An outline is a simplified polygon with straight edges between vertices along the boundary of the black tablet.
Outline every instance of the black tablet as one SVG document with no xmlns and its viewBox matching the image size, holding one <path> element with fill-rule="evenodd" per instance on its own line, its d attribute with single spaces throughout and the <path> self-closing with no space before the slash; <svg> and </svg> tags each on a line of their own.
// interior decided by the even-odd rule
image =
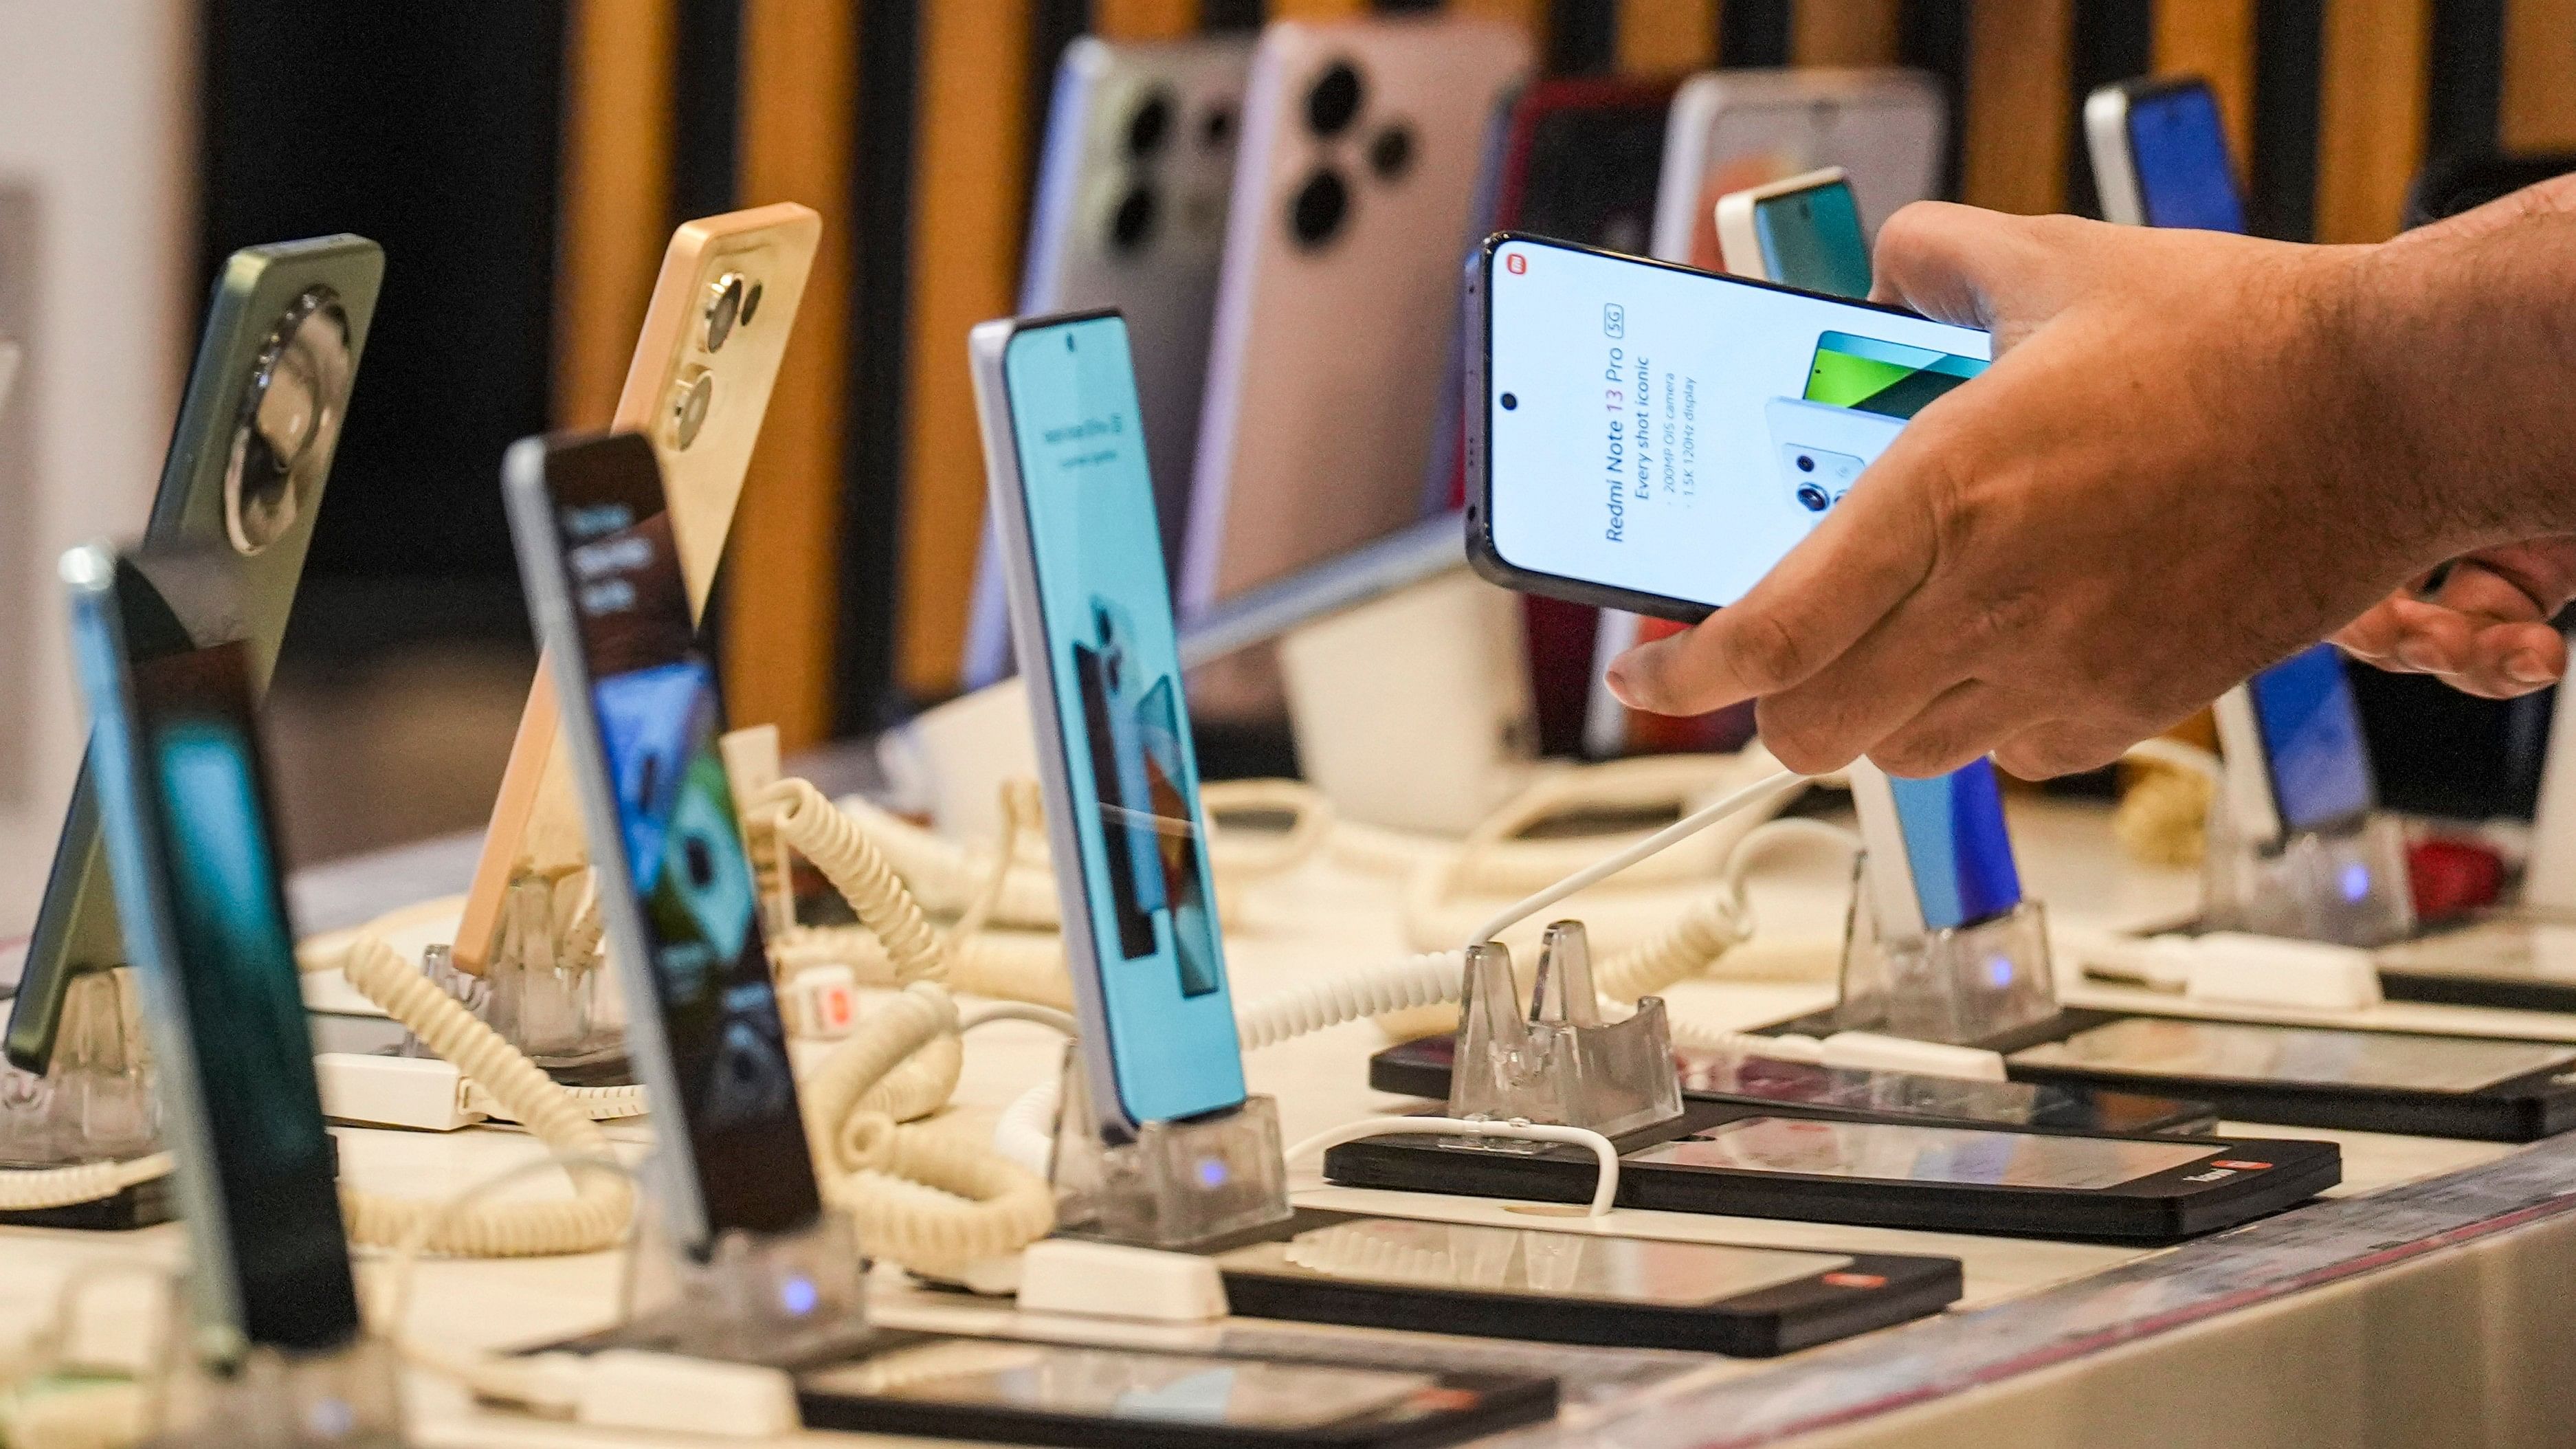
<svg viewBox="0 0 2576 1449">
<path fill-rule="evenodd" d="M 2007 1070 L 2017 1080 L 2151 1093 L 2184 1093 L 2211 1100 L 2228 1119 L 2314 1127 L 2510 1142 L 2533 1141 L 2576 1126 L 2576 1044 L 2387 1031 L 2368 1031 L 2071 1010 L 2062 1014 L 2049 1038 L 2007 1052 Z"/>
<path fill-rule="evenodd" d="M 2576 925 L 2496 914 L 2380 948 L 2374 955 L 2384 993 L 2389 999 L 2516 1010 L 2576 1012 Z"/>
<path fill-rule="evenodd" d="M 1200 1449 L 1204 1446 L 1279 1446 L 1285 1449 L 1402 1449 L 1449 1444 L 1552 1418 L 1558 1398 L 1555 1380 L 1518 1375 L 1440 1373 L 1009 1340 L 888 1333 L 868 1358 L 799 1374 L 796 1389 L 806 1428 L 1109 1449 Z"/>
<path fill-rule="evenodd" d="M 1687 1100 L 1775 1105 L 1802 1115 L 2041 1127 L 2108 1133 L 2204 1134 L 2216 1129 L 2219 1116 L 2209 1103 L 2078 1086 L 2041 1086 L 1900 1072 L 1838 1068 L 1689 1047 L 1676 1047 L 1673 1054 Z M 1444 1033 L 1386 1047 L 1370 1058 L 1369 1085 L 1381 1091 L 1445 1101 L 1449 1093 L 1456 1038 Z"/>
<path fill-rule="evenodd" d="M 2083 1134 L 2028 1128 L 1828 1119 L 1787 1115 L 1759 1105 L 1690 1103 L 1679 1120 L 1616 1140 L 1623 1157 L 1618 1203 L 1639 1208 L 2053 1238 L 2165 1242 L 2226 1228 L 2298 1204 L 2340 1181 L 2340 1151 L 2332 1142 Z M 1585 1201 L 1593 1189 L 1597 1166 L 1588 1150 L 1571 1146 L 1506 1151 L 1457 1139 L 1414 1136 L 1368 1138 L 1327 1152 L 1326 1177 L 1346 1185 L 1554 1201 Z"/>
<path fill-rule="evenodd" d="M 1750 1358 L 1776 1355 L 1935 1313 L 1959 1298 L 1962 1270 L 1957 1260 L 1925 1256 L 1804 1251 L 1353 1215 L 1326 1221 L 1313 1216 L 1293 1237 L 1238 1246 L 1216 1254 L 1234 1313 L 1241 1315 L 1603 1346 L 1695 1350 Z"/>
</svg>

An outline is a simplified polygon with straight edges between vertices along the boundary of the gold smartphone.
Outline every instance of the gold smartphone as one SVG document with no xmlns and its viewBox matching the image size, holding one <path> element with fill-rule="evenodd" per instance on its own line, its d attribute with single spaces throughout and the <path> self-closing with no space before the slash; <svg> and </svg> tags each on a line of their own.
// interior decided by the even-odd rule
<svg viewBox="0 0 2576 1449">
<path fill-rule="evenodd" d="M 677 551 L 695 615 L 704 611 L 819 239 L 820 218 L 805 206 L 785 202 L 686 222 L 669 244 L 611 427 L 648 437 L 665 481 Z M 548 667 L 541 661 L 522 716 L 453 947 L 455 965 L 479 976 L 492 958 L 507 884 L 516 874 L 570 869 L 586 858 L 581 819 L 559 738 L 559 713 Z"/>
</svg>

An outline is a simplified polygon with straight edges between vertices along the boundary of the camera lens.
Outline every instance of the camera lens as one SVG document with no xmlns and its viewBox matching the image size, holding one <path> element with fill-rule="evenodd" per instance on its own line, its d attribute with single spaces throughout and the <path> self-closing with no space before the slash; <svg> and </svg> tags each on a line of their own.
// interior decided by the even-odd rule
<svg viewBox="0 0 2576 1449">
<path fill-rule="evenodd" d="M 1163 145 L 1172 127 L 1173 105 L 1168 93 L 1159 89 L 1151 93 L 1130 119 L 1126 136 L 1126 152 L 1132 159 L 1143 159 L 1153 154 Z"/>
<path fill-rule="evenodd" d="M 712 403 L 713 381 L 711 373 L 701 367 L 685 370 L 673 392 L 670 407 L 670 421 L 674 446 L 683 450 L 693 445 L 706 420 Z"/>
<path fill-rule="evenodd" d="M 1134 252 L 1148 245 L 1155 229 L 1159 208 L 1156 194 L 1150 186 L 1140 184 L 1131 189 L 1120 202 L 1112 218 L 1111 237 L 1114 248 L 1122 252 Z"/>
<path fill-rule="evenodd" d="M 1322 74 L 1310 89 L 1306 109 L 1310 129 L 1319 137 L 1334 137 L 1348 127 L 1360 111 L 1363 93 L 1361 78 L 1355 68 L 1347 62 L 1337 61 Z"/>
<path fill-rule="evenodd" d="M 1233 141 L 1237 114 L 1230 103 L 1220 103 L 1211 107 L 1201 119 L 1197 141 L 1203 150 L 1214 151 L 1221 150 Z"/>
<path fill-rule="evenodd" d="M 1802 473 L 1813 473 L 1816 468 L 1816 463 L 1812 456 L 1805 454 L 1800 454 L 1796 459 L 1796 466 Z"/>
<path fill-rule="evenodd" d="M 1398 123 L 1383 128 L 1370 142 L 1368 156 L 1370 167 L 1381 180 L 1392 182 L 1400 179 L 1409 171 L 1415 156 L 1415 144 L 1412 132 L 1404 124 Z"/>
<path fill-rule="evenodd" d="M 710 353 L 720 351 L 743 316 L 743 309 L 749 282 L 739 273 L 727 272 L 711 284 L 704 310 L 706 327 L 705 346 Z"/>
<path fill-rule="evenodd" d="M 704 837 L 692 834 L 685 838 L 685 858 L 688 877 L 693 886 L 702 891 L 712 886 L 715 879 L 714 854 L 708 842 Z"/>
<path fill-rule="evenodd" d="M 738 326 L 748 326 L 752 324 L 764 295 L 764 285 L 753 279 L 744 295 L 736 318 Z"/>
<path fill-rule="evenodd" d="M 1293 238 L 1302 246 L 1311 249 L 1323 246 L 1338 232 L 1348 211 L 1349 197 L 1347 185 L 1333 169 L 1325 167 L 1315 171 L 1298 191 L 1291 205 L 1290 226 Z"/>
<path fill-rule="evenodd" d="M 1830 505 L 1831 499 L 1823 489 L 1811 483 L 1800 485 L 1796 492 L 1796 496 L 1799 502 L 1810 511 L 1819 512 L 1825 511 Z"/>
<path fill-rule="evenodd" d="M 1515 394 L 1507 392 L 1500 395 L 1499 404 L 1505 410 L 1517 410 L 1517 399 Z"/>
<path fill-rule="evenodd" d="M 224 487 L 226 529 L 233 547 L 245 556 L 258 553 L 286 534 L 304 516 L 321 484 L 335 444 L 353 368 L 347 319 L 331 290 L 318 287 L 300 296 L 281 316 L 270 335 L 243 398 L 228 456 Z"/>
</svg>

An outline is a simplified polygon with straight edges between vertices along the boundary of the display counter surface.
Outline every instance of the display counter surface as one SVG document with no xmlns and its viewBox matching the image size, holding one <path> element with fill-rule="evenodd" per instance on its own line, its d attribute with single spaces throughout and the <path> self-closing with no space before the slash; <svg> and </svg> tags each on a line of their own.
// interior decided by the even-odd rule
<svg viewBox="0 0 2576 1449">
<path fill-rule="evenodd" d="M 1966 1296 L 1940 1317 L 1774 1360 L 1745 1361 L 1249 1321 L 1187 1331 L 1028 1319 L 1009 1309 L 880 1281 L 876 1312 L 887 1323 L 1457 1365 L 1530 1365 L 1565 1379 L 1569 1407 L 1555 1425 L 1512 1441 L 1660 1445 L 2347 1444 L 2564 1444 L 2576 1419 L 2576 1293 L 2576 1136 L 2527 1147 L 2270 1128 L 2343 1145 L 2346 1182 L 2324 1201 L 2226 1234 L 2165 1250 L 1620 1210 L 1615 1230 L 1647 1236 L 1954 1255 L 1965 1264 Z M 1396 885 L 1322 860 L 1250 890 L 1226 944 L 1238 996 L 1248 998 L 1404 950 Z M 568 1258 L 424 1263 L 414 1289 L 410 1330 L 460 1345 L 523 1346 L 602 1326 L 611 1312 L 621 1268 L 612 1254 Z M 2012 807 L 2028 885 L 2061 923 L 2142 926 L 2187 914 L 2196 888 L 2190 874 L 2118 862 L 2100 809 L 2016 796 Z M 1358 1116 L 1413 1105 L 1367 1088 L 1364 1059 L 1384 1038 L 1359 1022 L 1254 1055 L 1252 1089 L 1276 1096 L 1289 1141 Z M 0 1229 L 0 1335 L 13 1337 L 44 1318 L 68 1278 L 126 1264 L 178 1265 L 182 1236 L 167 1226 L 124 1236 Z M 442 1196 L 539 1154 L 517 1131 L 480 1128 L 443 1136 L 339 1128 L 345 1178 L 375 1192 Z M 305 929 L 322 930 L 461 886 L 474 843 L 450 839 L 304 873 L 293 888 Z M 971 1133 L 1058 1062 L 1057 1040 L 1041 1029 L 1005 1022 L 974 1034 L 951 1123 Z M 1823 937 L 1840 918 L 1847 873 L 1827 850 L 1794 846 L 1772 859 L 1752 889 L 1766 938 Z M 419 1437 L 431 1444 L 590 1445 L 631 1440 L 474 1409 L 452 1385 L 416 1377 L 412 1395 Z M 1583 1220 L 1520 1215 L 1507 1202 L 1331 1188 L 1309 1162 L 1291 1165 L 1301 1204 L 1566 1231 Z M 1675 1010 L 1738 1026 L 1774 1020 L 1828 1000 L 1827 982 L 1702 979 L 1668 992 Z M 2576 1020 L 2412 1005 L 2374 1021 L 2576 1038 Z M 105 1282 L 83 1339 L 104 1354 L 141 1335 L 142 1307 L 128 1284 Z M 650 1132 L 632 1124 L 613 1133 L 639 1159 Z M 1678 906 L 1683 894 L 1600 892 Z M 539 1174 L 518 1191 L 560 1192 Z"/>
</svg>

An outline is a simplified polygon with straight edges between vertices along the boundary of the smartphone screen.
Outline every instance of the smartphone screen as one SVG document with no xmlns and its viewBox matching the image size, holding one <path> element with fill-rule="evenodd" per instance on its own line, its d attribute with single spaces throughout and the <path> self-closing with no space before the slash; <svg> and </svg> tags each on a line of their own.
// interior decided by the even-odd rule
<svg viewBox="0 0 2576 1449">
<path fill-rule="evenodd" d="M 2222 1150 L 2207 1143 L 2161 1142 L 1916 1125 L 1757 1117 L 1727 1123 L 1700 1134 L 1628 1155 L 1631 1162 L 1825 1176 L 1964 1185 L 2090 1190 L 2106 1189 L 2207 1158 Z"/>
<path fill-rule="evenodd" d="M 145 987 L 195 1246 L 198 1272 L 222 1275 L 210 1295 L 246 1342 L 306 1351 L 352 1339 L 361 1325 L 282 885 L 264 762 L 255 736 L 250 648 L 240 639 L 195 649 L 161 593 L 132 562 L 118 561 L 112 598 L 76 598 L 82 666 L 98 728 L 100 809 L 129 948 Z M 94 612 L 111 609 L 119 616 L 111 629 Z"/>
<path fill-rule="evenodd" d="M 1221 1269 L 1303 1279 L 1393 1283 L 1486 1293 L 1679 1307 L 1701 1307 L 1846 1268 L 1852 1259 L 1835 1254 L 1648 1240 L 1385 1218 L 1361 1218 L 1307 1230 L 1285 1240 L 1244 1245 L 1217 1255 Z"/>
<path fill-rule="evenodd" d="M 1869 248 L 1848 182 L 1833 182 L 1755 201 L 1753 211 L 1755 232 L 1766 274 L 1771 280 L 1807 291 L 1852 298 L 1866 297 L 1872 284 Z"/>
<path fill-rule="evenodd" d="M 811 1223 L 821 1209 L 758 914 L 757 893 L 717 741 L 724 725 L 715 669 L 698 640 L 656 460 L 642 436 L 619 434 L 546 446 L 544 482 L 586 690 L 583 710 L 606 778 L 585 770 L 582 788 L 607 794 L 616 828 L 613 842 L 591 839 L 612 929 L 636 937 L 611 943 L 646 966 L 655 1011 L 629 1022 L 643 1074 L 659 1100 L 675 1102 L 686 1129 L 683 1155 L 705 1213 L 705 1239 L 732 1229 L 774 1233 Z"/>
<path fill-rule="evenodd" d="M 1173 621 L 1124 322 L 1108 316 L 1033 325 L 1014 331 L 1003 346 L 1001 373 L 1017 460 L 1028 555 L 1017 586 L 1029 589 L 1037 603 L 1043 658 L 1022 661 L 1033 686 L 1052 690 L 1065 797 L 1048 802 L 1073 827 L 1085 896 L 1098 1017 L 1083 1026 L 1105 1044 L 1120 1106 L 1130 1123 L 1191 1117 L 1235 1105 L 1244 1097 L 1240 1050 L 1226 983 Z"/>
<path fill-rule="evenodd" d="M 1572 581 L 1576 597 L 1700 613 L 1734 602 L 1796 544 L 1920 406 L 1979 372 L 1992 354 L 1986 334 L 1897 311 L 1531 239 L 1510 236 L 1490 245 L 1486 273 L 1484 542 L 1521 586 L 1544 593 L 1553 581 Z"/>
<path fill-rule="evenodd" d="M 2022 893 L 1998 784 L 1991 761 L 1980 759 L 1957 771 L 1929 779 L 1889 778 L 1916 899 L 1928 929 L 1956 929 L 2002 916 L 2021 904 Z"/>
<path fill-rule="evenodd" d="M 2247 685 L 2262 742 L 2274 796 L 2284 827 L 2292 833 L 2319 830 L 2364 815 L 2377 804 L 2358 707 L 2338 650 L 2322 643 L 2256 674 Z"/>
<path fill-rule="evenodd" d="M 2424 1092 L 2472 1092 L 2513 1079 L 2576 1065 L 2576 1048 L 2556 1044 L 2140 1017 L 2129 1017 L 2011 1054 L 2013 1064 L 2117 1070 L 2152 1076 L 2281 1082 Z"/>
<path fill-rule="evenodd" d="M 2131 94 L 2127 104 L 2127 131 L 2134 175 L 2147 224 L 2242 233 L 2246 228 L 2244 209 L 2231 167 L 2226 134 L 2214 95 L 2204 86 L 2192 83 Z"/>
<path fill-rule="evenodd" d="M 1474 1407 L 1475 1397 L 1426 1374 L 1345 1367 L 989 1339 L 943 1338 L 877 1353 L 868 1359 L 804 1376 L 805 1387 L 829 1394 L 968 1408 L 991 1407 L 1044 1415 L 1198 1425 L 1214 1430 L 1283 1432 L 1314 1429 L 1413 1407 L 1425 1415 Z"/>
</svg>

